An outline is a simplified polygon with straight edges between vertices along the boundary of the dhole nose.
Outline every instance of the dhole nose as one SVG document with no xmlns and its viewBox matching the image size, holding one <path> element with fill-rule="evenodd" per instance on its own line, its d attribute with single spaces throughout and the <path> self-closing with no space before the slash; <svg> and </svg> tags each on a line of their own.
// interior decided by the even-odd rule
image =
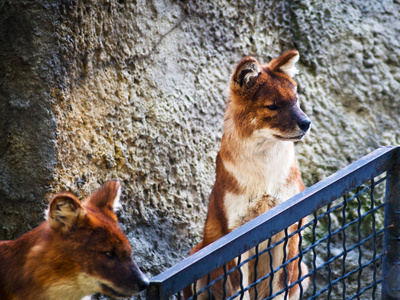
<svg viewBox="0 0 400 300">
<path fill-rule="evenodd" d="M 146 289 L 149 284 L 149 280 L 140 270 L 136 265 L 135 263 L 134 266 L 132 270 L 135 280 L 134 281 L 139 289 L 139 291 Z"/>
<path fill-rule="evenodd" d="M 307 118 L 300 120 L 298 123 L 299 128 L 303 131 L 305 132 L 306 131 L 310 128 L 311 122 L 308 118 Z"/>
<path fill-rule="evenodd" d="M 144 274 L 140 279 L 139 277 L 138 286 L 141 291 L 147 288 L 149 284 L 149 280 Z"/>
</svg>

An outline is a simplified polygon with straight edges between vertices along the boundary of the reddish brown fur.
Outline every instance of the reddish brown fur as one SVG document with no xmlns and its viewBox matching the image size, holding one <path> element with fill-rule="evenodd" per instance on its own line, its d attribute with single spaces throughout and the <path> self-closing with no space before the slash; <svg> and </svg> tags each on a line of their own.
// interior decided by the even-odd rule
<svg viewBox="0 0 400 300">
<path fill-rule="evenodd" d="M 110 181 L 81 204 L 75 196 L 69 193 L 61 193 L 53 197 L 50 203 L 48 220 L 22 236 L 18 240 L 0 242 L 0 299 L 79 299 L 83 296 L 99 292 L 103 293 L 109 296 L 126 298 L 144 288 L 148 283 L 147 279 L 141 272 L 133 261 L 131 255 L 131 248 L 128 240 L 118 225 L 116 216 L 113 210 L 113 204 L 118 195 L 120 184 L 115 181 Z"/>
<path fill-rule="evenodd" d="M 264 187 L 254 186 L 250 179 L 249 185 L 238 182 L 238 178 L 242 178 L 240 173 L 247 174 L 247 161 L 249 170 L 254 162 L 254 169 L 259 168 L 259 163 L 264 163 L 262 153 L 277 145 L 282 145 L 282 152 L 287 151 L 292 154 L 292 141 L 299 140 L 307 131 L 309 127 L 309 121 L 297 104 L 296 82 L 292 78 L 294 59 L 299 55 L 295 49 L 273 60 L 267 65 L 260 65 L 254 57 L 249 56 L 244 58 L 236 67 L 233 73 L 224 121 L 225 128 L 221 143 L 221 147 L 216 160 L 216 180 L 210 198 L 207 217 L 204 227 L 202 242 L 194 247 L 190 254 L 194 253 L 227 234 L 237 227 L 228 225 L 231 219 L 243 224 L 258 216 L 298 192 L 304 190 L 304 186 L 295 156 L 287 156 L 287 174 L 279 184 L 275 184 L 271 193 L 281 195 L 286 199 L 276 198 L 268 193 L 268 188 L 262 195 Z M 227 201 L 237 201 L 234 197 L 250 195 L 255 191 L 258 199 L 255 203 L 251 204 L 253 196 L 249 196 L 246 206 L 246 214 L 242 216 L 231 207 Z M 294 235 L 288 242 L 288 259 L 298 254 L 299 235 Z M 288 283 L 297 281 L 299 272 L 297 260 L 287 266 L 289 278 Z M 238 271 L 229 276 L 227 283 L 230 287 L 232 293 L 238 290 L 239 282 L 239 276 Z M 261 184 L 266 186 L 276 178 L 269 173 L 280 175 L 279 171 L 270 170 L 267 159 L 265 181 Z M 222 281 L 211 287 L 214 298 L 218 299 L 222 298 Z M 259 287 L 265 292 L 259 292 L 259 296 L 269 296 L 269 283 L 267 279 Z M 219 268 L 211 273 L 211 282 L 223 274 L 223 269 Z M 197 282 L 197 289 L 206 284 L 207 278 L 203 278 Z M 264 136 L 254 138 L 254 133 L 268 129 Z M 184 290 L 185 298 L 190 296 L 192 292 L 190 286 Z M 294 296 L 298 289 L 297 285 L 290 290 L 290 297 Z M 236 265 L 235 261 L 230 261 L 228 265 L 228 270 Z M 295 224 L 289 228 L 289 234 L 298 228 Z M 280 272 L 281 279 L 279 285 L 282 289 L 285 283 Z M 251 273 L 254 268 L 249 267 L 249 278 L 255 279 Z M 302 264 L 302 274 L 306 271 L 306 267 Z M 231 171 L 226 168 L 227 164 L 232 169 L 238 171 Z M 254 298 L 254 293 L 250 290 L 250 298 Z M 254 158 L 251 151 L 255 153 Z M 238 215 L 229 215 L 233 213 Z"/>
</svg>

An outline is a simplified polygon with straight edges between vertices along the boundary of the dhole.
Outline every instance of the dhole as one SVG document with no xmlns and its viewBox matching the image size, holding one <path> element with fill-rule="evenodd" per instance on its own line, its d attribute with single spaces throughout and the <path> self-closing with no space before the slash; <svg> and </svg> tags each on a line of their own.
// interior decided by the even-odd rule
<svg viewBox="0 0 400 300">
<path fill-rule="evenodd" d="M 127 298 L 145 288 L 148 284 L 148 280 L 136 265 L 131 256 L 131 249 L 128 240 L 118 225 L 116 216 L 112 208 L 118 207 L 121 188 L 117 181 L 109 181 L 82 203 L 71 193 L 61 193 L 54 196 L 51 201 L 47 213 L 47 219 L 39 226 L 13 241 L 4 241 L 0 243 L 0 299 L 80 299 L 86 295 L 97 293 L 102 293 L 108 296 L 118 298 Z"/>
<path fill-rule="evenodd" d="M 247 222 L 302 191 L 304 187 L 295 154 L 294 142 L 299 140 L 308 132 L 311 122 L 299 106 L 295 82 L 293 78 L 297 71 L 295 64 L 299 58 L 299 53 L 295 50 L 291 50 L 263 66 L 252 56 L 245 57 L 236 67 L 231 78 L 229 93 L 224 119 L 224 131 L 219 152 L 216 159 L 216 179 L 210 198 L 202 242 L 192 249 L 191 255 Z M 270 289 L 275 293 L 299 278 L 298 259 L 288 265 L 286 281 L 283 268 L 274 274 L 271 288 L 269 278 L 263 281 L 257 286 L 258 298 L 262 299 L 270 295 Z M 254 279 L 254 259 L 242 267 L 244 287 L 270 272 L 270 255 L 266 253 L 260 256 L 258 263 L 258 276 Z M 272 249 L 273 265 L 275 270 L 282 262 L 285 250 L 287 259 L 294 257 L 298 252 L 299 235 L 289 238 L 286 250 L 282 244 Z M 225 286 L 227 298 L 239 291 L 239 272 L 236 271 L 229 276 Z M 214 299 L 222 299 L 223 294 L 222 280 L 210 288 Z M 297 285 L 290 289 L 289 299 L 298 299 L 300 287 Z M 223 269 L 221 268 L 211 273 L 211 282 L 223 274 Z M 245 299 L 255 299 L 255 289 L 251 289 L 243 295 Z M 207 277 L 196 282 L 197 292 L 206 285 Z M 272 244 L 285 237 L 282 231 L 272 238 Z M 252 249 L 242 256 L 242 262 L 256 251 Z M 184 290 L 186 299 L 192 293 L 193 286 Z M 309 271 L 303 263 L 300 270 L 303 275 Z M 289 234 L 299 227 L 296 223 L 288 229 Z M 236 260 L 228 263 L 227 270 L 233 268 L 236 264 Z M 302 283 L 303 290 L 307 288 L 309 282 L 305 279 Z M 259 251 L 267 247 L 267 241 L 260 245 Z M 199 297 L 208 299 L 208 292 L 204 292 Z M 285 293 L 279 295 L 274 299 L 284 299 Z"/>
</svg>

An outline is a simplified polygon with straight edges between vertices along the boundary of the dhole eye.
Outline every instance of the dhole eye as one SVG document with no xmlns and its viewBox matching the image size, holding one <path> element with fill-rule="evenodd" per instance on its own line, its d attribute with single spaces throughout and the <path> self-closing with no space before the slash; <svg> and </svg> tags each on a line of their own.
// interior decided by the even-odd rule
<svg viewBox="0 0 400 300">
<path fill-rule="evenodd" d="M 105 254 L 107 258 L 113 258 L 115 255 L 116 254 L 112 251 L 108 251 L 103 254 Z"/>
<path fill-rule="evenodd" d="M 273 105 L 266 105 L 265 107 L 270 110 L 277 110 L 280 108 L 275 104 L 271 104 Z"/>
</svg>

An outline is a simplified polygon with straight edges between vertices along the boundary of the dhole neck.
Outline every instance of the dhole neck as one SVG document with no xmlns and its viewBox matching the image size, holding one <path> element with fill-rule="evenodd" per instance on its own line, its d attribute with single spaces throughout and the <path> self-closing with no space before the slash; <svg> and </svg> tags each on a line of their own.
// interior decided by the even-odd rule
<svg viewBox="0 0 400 300">
<path fill-rule="evenodd" d="M 285 160 L 294 158 L 294 143 L 290 141 L 285 141 L 268 139 L 261 141 L 257 141 L 251 137 L 243 139 L 237 136 L 232 132 L 224 132 L 221 141 L 220 155 L 223 161 L 228 161 L 232 163 L 237 163 L 257 160 L 260 162 L 265 161 L 268 165 L 284 156 Z"/>
<path fill-rule="evenodd" d="M 267 141 L 260 145 L 255 145 L 251 141 L 241 140 L 236 140 L 225 136 L 221 142 L 220 156 L 226 170 L 235 178 L 243 192 L 250 197 L 257 197 L 266 194 L 272 195 L 277 198 L 286 200 L 286 195 L 282 188 L 286 189 L 286 184 L 292 167 L 295 160 L 294 147 L 294 143 L 289 141 Z"/>
</svg>

